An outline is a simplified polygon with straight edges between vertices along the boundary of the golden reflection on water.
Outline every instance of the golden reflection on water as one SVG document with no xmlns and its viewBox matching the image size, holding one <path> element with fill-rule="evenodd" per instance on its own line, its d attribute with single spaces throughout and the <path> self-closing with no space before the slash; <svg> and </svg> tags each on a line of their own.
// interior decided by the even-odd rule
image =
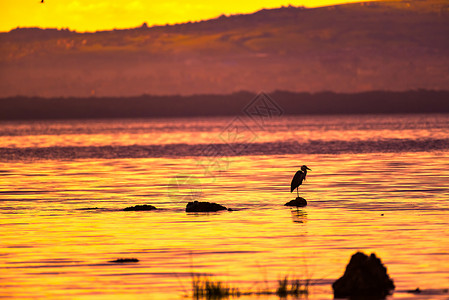
<svg viewBox="0 0 449 300">
<path fill-rule="evenodd" d="M 99 146 L 159 145 L 172 144 L 199 144 L 220 143 L 226 142 L 219 138 L 227 126 L 233 122 L 234 117 L 227 117 L 219 118 L 140 119 L 85 120 L 10 122 L 2 122 L 0 129 L 0 146 L 9 148 L 18 147 Z M 300 143 L 314 141 L 331 141 L 335 140 L 346 141 L 401 139 L 417 140 L 422 139 L 444 139 L 448 137 L 449 118 L 447 114 L 434 114 L 432 115 L 397 115 L 387 116 L 383 115 L 327 116 L 288 116 L 264 120 L 264 129 L 247 118 L 241 118 L 243 123 L 235 122 L 240 125 L 245 124 L 244 130 L 255 136 L 254 143 L 295 141 Z"/>
<path fill-rule="evenodd" d="M 190 272 L 214 274 L 225 281 L 246 289 L 263 289 L 267 280 L 274 289 L 276 280 L 289 273 L 303 279 L 306 275 L 316 280 L 311 299 L 332 298 L 331 282 L 341 276 L 350 257 L 356 251 L 375 252 L 387 266 L 398 290 L 448 287 L 449 261 L 449 156 L 447 152 L 425 153 L 262 156 L 232 157 L 227 170 L 206 176 L 198 163 L 202 158 L 47 161 L 2 163 L 0 177 L 0 270 L 0 296 L 11 298 L 59 298 L 152 299 L 181 298 L 184 288 L 190 288 Z M 289 184 L 297 166 L 305 163 L 312 169 L 299 192 L 310 202 L 307 208 L 292 210 L 282 205 L 296 196 L 289 193 Z M 232 212 L 204 214 L 185 214 L 184 208 L 190 192 L 201 188 L 198 200 L 216 202 L 236 210 Z M 152 204 L 162 210 L 147 212 L 123 212 L 124 207 L 145 203 Z M 178 174 L 193 175 L 191 185 L 180 184 L 174 194 L 171 180 Z M 134 264 L 114 264 L 107 262 L 120 257 L 137 257 L 141 262 Z M 403 298 L 408 295 L 398 292 L 394 298 Z M 262 299 L 278 299 L 273 295 Z M 80 210 L 84 208 L 99 208 L 92 210 Z"/>
</svg>

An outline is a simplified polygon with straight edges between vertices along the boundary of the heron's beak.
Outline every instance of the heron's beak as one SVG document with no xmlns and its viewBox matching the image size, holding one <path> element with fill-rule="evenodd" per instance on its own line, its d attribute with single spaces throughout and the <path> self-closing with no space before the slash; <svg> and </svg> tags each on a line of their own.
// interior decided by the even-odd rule
<svg viewBox="0 0 449 300">
<path fill-rule="evenodd" d="M 311 171 L 311 169 L 307 167 L 305 168 Z"/>
</svg>

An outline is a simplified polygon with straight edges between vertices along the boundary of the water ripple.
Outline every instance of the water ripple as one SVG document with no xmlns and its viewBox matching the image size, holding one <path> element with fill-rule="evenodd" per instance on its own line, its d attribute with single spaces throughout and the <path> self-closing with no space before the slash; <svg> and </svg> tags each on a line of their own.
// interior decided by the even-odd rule
<svg viewBox="0 0 449 300">
<path fill-rule="evenodd" d="M 38 159 L 73 159 L 96 158 L 109 159 L 130 158 L 170 157 L 215 156 L 219 157 L 230 156 L 264 155 L 307 154 L 331 154 L 354 153 L 374 153 L 378 152 L 387 153 L 434 151 L 449 150 L 449 139 L 423 139 L 419 140 L 405 139 L 390 139 L 379 141 L 370 140 L 358 141 L 313 141 L 301 143 L 295 142 L 238 143 L 194 144 L 141 145 L 123 146 L 93 146 L 75 147 L 71 146 L 65 147 L 25 148 L 0 148 L 0 160 L 8 161 Z"/>
</svg>

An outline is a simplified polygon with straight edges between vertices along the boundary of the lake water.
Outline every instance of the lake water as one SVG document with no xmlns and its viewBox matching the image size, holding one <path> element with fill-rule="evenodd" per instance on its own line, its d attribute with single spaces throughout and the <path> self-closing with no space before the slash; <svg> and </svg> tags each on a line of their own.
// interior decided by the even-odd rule
<svg viewBox="0 0 449 300">
<path fill-rule="evenodd" d="M 43 121 L 0 122 L 0 298 L 31 299 L 182 299 L 190 289 L 191 273 L 205 273 L 242 290 L 276 289 L 277 280 L 286 275 L 313 280 L 308 299 L 333 299 L 331 283 L 342 275 L 351 255 L 359 250 L 368 254 L 375 252 L 386 266 L 397 287 L 391 299 L 448 299 L 449 295 L 438 291 L 449 287 L 449 115 L 400 115 L 364 116 L 295 116 L 255 119 L 240 117 L 189 119 Z M 312 169 L 299 191 L 309 204 L 299 211 L 282 205 L 297 196 L 289 192 L 291 178 L 303 163 Z M 234 209 L 218 213 L 194 214 L 185 212 L 186 203 L 193 200 L 216 202 Z M 121 209 L 138 204 L 153 204 L 157 211 L 128 212 Z M 113 264 L 111 259 L 137 257 L 139 263 Z M 280 299 L 274 295 L 246 296 L 239 299 Z M 404 291 L 418 288 L 427 290 L 428 294 L 414 295 Z"/>
</svg>

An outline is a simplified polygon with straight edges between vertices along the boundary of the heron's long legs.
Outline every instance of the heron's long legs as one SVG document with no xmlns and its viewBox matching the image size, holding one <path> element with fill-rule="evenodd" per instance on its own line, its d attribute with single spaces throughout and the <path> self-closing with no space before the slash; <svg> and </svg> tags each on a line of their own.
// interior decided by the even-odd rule
<svg viewBox="0 0 449 300">
<path fill-rule="evenodd" d="M 297 188 L 297 196 L 299 199 L 299 194 L 298 187 Z"/>
</svg>

